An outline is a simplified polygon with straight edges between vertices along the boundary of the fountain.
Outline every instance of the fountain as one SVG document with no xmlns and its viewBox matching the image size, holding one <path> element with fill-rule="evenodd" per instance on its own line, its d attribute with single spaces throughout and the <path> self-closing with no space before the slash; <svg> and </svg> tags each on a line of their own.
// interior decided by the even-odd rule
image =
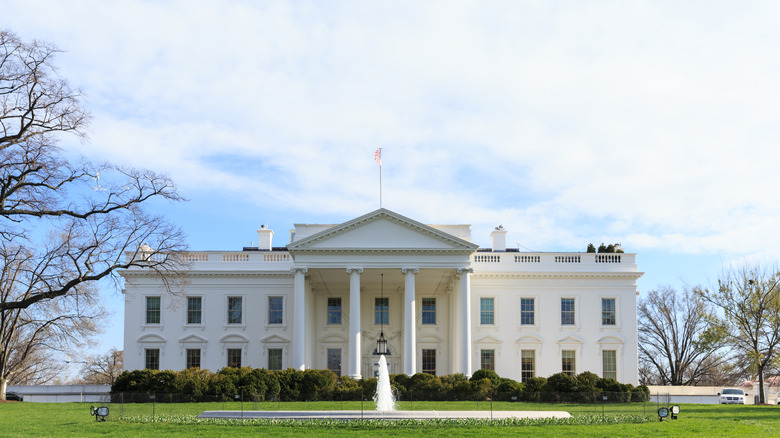
<svg viewBox="0 0 780 438">
<path fill-rule="evenodd" d="M 390 383 L 388 367 L 385 355 L 380 355 L 379 364 L 379 372 L 376 392 L 374 396 L 377 411 L 395 411 L 395 401 Z"/>
</svg>

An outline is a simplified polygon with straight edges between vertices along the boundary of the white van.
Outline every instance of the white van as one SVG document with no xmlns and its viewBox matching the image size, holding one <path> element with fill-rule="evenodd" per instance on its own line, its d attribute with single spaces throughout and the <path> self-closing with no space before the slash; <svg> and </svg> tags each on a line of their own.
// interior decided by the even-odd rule
<svg viewBox="0 0 780 438">
<path fill-rule="evenodd" d="M 745 399 L 746 395 L 742 389 L 734 388 L 723 388 L 719 394 L 718 392 L 720 404 L 745 404 Z"/>
</svg>

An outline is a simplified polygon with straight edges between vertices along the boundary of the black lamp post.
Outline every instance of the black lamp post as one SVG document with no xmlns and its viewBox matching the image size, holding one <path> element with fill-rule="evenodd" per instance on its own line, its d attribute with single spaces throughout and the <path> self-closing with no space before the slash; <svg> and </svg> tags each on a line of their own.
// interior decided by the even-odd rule
<svg viewBox="0 0 780 438">
<path fill-rule="evenodd" d="M 384 314 L 383 285 L 383 274 L 379 274 L 381 275 L 381 296 L 380 301 L 382 308 L 382 312 L 380 315 L 380 325 L 381 325 L 379 338 L 377 340 L 377 346 L 376 350 L 378 355 L 387 355 L 387 340 L 384 335 L 383 330 Z"/>
</svg>

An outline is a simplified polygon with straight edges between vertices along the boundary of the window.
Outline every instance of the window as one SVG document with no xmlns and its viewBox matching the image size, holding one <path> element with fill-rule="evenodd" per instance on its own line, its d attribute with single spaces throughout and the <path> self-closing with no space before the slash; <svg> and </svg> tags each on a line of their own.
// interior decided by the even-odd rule
<svg viewBox="0 0 780 438">
<path fill-rule="evenodd" d="M 575 298 L 561 298 L 561 325 L 575 325 Z"/>
<path fill-rule="evenodd" d="M 228 297 L 228 324 L 241 324 L 243 320 L 242 316 L 242 297 Z"/>
<path fill-rule="evenodd" d="M 160 370 L 160 349 L 145 349 L 145 368 L 152 370 Z"/>
<path fill-rule="evenodd" d="M 327 324 L 340 325 L 342 321 L 342 302 L 341 298 L 327 298 Z"/>
<path fill-rule="evenodd" d="M 530 378 L 535 377 L 535 350 L 521 350 L 521 382 L 526 382 Z"/>
<path fill-rule="evenodd" d="M 268 302 L 269 306 L 268 311 L 268 324 L 283 324 L 283 297 L 269 297 Z"/>
<path fill-rule="evenodd" d="M 376 325 L 389 323 L 389 298 L 375 298 L 375 323 Z"/>
<path fill-rule="evenodd" d="M 615 298 L 602 298 L 601 300 L 602 314 L 601 312 L 602 321 L 602 325 L 616 325 L 616 311 Z"/>
<path fill-rule="evenodd" d="M 436 375 L 436 349 L 422 349 L 422 372 L 434 375 Z"/>
<path fill-rule="evenodd" d="M 154 297 L 146 297 L 146 324 L 160 324 L 161 316 L 161 298 L 158 296 Z"/>
<path fill-rule="evenodd" d="M 236 368 L 240 368 L 242 365 L 242 349 L 227 349 L 227 366 Z"/>
<path fill-rule="evenodd" d="M 521 298 L 521 325 L 535 325 L 535 317 L 534 298 Z"/>
<path fill-rule="evenodd" d="M 201 349 L 186 349 L 186 368 L 201 368 Z"/>
<path fill-rule="evenodd" d="M 575 350 L 562 350 L 562 373 L 563 373 L 572 377 L 575 377 L 576 373 L 576 367 Z"/>
<path fill-rule="evenodd" d="M 282 354 L 283 350 L 281 349 L 273 348 L 268 350 L 268 355 L 269 359 L 268 362 L 268 370 L 282 370 Z"/>
<path fill-rule="evenodd" d="M 187 324 L 202 324 L 202 297 L 187 297 Z"/>
<path fill-rule="evenodd" d="M 486 370 L 491 370 L 495 371 L 495 350 L 481 350 L 480 355 L 480 368 Z"/>
<path fill-rule="evenodd" d="M 480 325 L 494 325 L 495 321 L 494 308 L 494 298 L 480 298 Z"/>
<path fill-rule="evenodd" d="M 602 350 L 603 372 L 603 378 L 609 378 L 617 380 L 616 357 L 616 350 Z"/>
<path fill-rule="evenodd" d="M 333 372 L 340 377 L 341 375 L 341 349 L 327 349 L 327 368 Z"/>
<path fill-rule="evenodd" d="M 436 325 L 436 298 L 422 298 L 422 325 Z"/>
</svg>

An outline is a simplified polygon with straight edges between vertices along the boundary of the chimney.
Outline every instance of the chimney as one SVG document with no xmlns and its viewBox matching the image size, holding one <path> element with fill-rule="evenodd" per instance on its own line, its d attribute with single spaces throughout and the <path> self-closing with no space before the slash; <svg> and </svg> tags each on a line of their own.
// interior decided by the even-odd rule
<svg viewBox="0 0 780 438">
<path fill-rule="evenodd" d="M 502 225 L 498 225 L 491 233 L 492 249 L 493 252 L 506 252 L 506 236 L 507 232 Z"/>
<path fill-rule="evenodd" d="M 272 239 L 274 234 L 272 230 L 266 228 L 265 225 L 261 225 L 261 229 L 257 230 L 258 234 L 258 249 L 261 250 L 272 251 Z"/>
</svg>

